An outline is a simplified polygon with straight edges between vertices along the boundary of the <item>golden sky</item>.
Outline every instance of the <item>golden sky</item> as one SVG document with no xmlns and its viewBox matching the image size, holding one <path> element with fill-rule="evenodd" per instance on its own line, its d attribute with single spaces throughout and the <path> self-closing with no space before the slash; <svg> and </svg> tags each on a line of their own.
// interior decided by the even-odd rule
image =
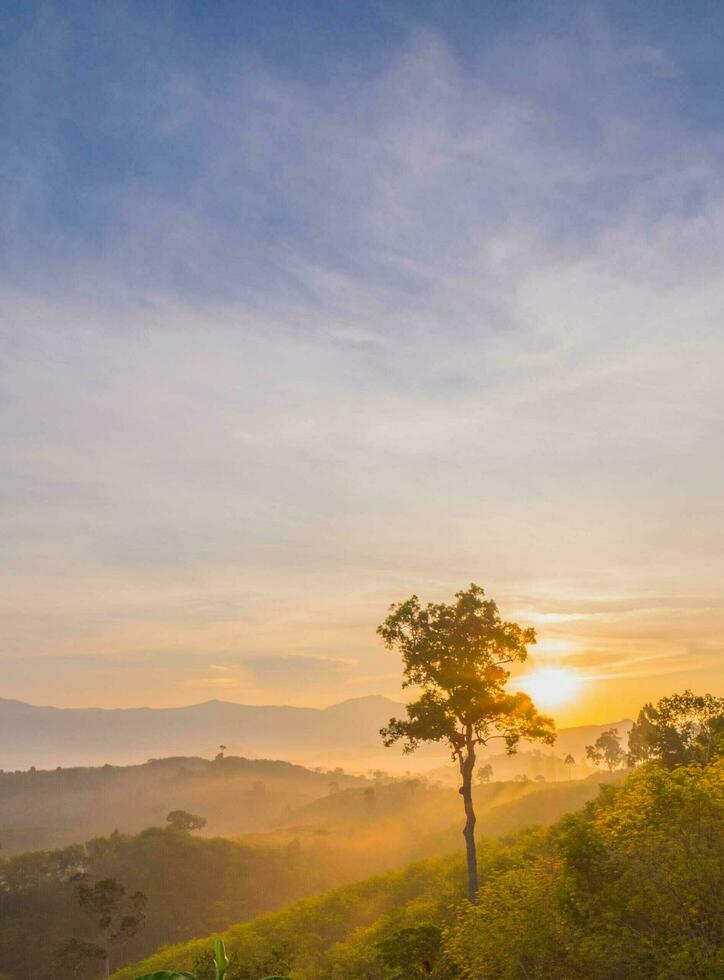
<svg viewBox="0 0 724 980">
<path fill-rule="evenodd" d="M 334 32 L 301 18 L 302 45 L 266 21 L 274 5 L 241 5 L 220 34 L 201 4 L 195 26 L 107 8 L 97 13 L 105 57 L 94 57 L 71 10 L 36 17 L 31 5 L 8 27 L 4 115 L 13 151 L 0 191 L 4 222 L 0 270 L 0 591 L 2 696 L 58 705 L 176 705 L 219 697 L 243 702 L 321 705 L 373 692 L 399 697 L 399 665 L 374 636 L 389 604 L 412 594 L 439 601 L 475 580 L 497 600 L 504 616 L 539 630 L 530 669 L 564 668 L 580 679 L 578 689 L 553 711 L 561 724 L 617 720 L 647 701 L 686 687 L 721 693 L 724 597 L 724 277 L 724 205 L 720 105 L 702 99 L 702 79 L 721 71 L 721 52 L 690 47 L 673 11 L 618 24 L 587 5 L 558 23 L 551 5 L 521 5 L 518 13 L 427 16 L 423 5 L 375 5 L 375 28 L 361 33 L 344 19 L 362 5 L 340 5 Z"/>
</svg>

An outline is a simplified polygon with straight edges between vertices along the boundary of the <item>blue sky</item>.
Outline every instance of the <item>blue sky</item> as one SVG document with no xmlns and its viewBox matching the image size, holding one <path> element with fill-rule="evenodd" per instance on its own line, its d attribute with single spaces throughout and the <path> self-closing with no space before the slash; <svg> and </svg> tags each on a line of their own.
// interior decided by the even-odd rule
<svg viewBox="0 0 724 980">
<path fill-rule="evenodd" d="M 438 599 L 474 578 L 489 589 L 507 613 L 539 626 L 538 665 L 566 664 L 588 679 L 571 720 L 631 713 L 641 700 L 685 685 L 717 687 L 722 619 L 722 353 L 724 10 L 719 3 L 50 3 L 23 2 L 1 7 L 0 337 L 3 536 L 1 654 L 7 695 L 54 703 L 182 703 L 218 695 L 240 700 L 321 704 L 360 693 L 398 693 L 398 664 L 377 645 L 373 630 L 389 602 L 413 591 Z"/>
</svg>

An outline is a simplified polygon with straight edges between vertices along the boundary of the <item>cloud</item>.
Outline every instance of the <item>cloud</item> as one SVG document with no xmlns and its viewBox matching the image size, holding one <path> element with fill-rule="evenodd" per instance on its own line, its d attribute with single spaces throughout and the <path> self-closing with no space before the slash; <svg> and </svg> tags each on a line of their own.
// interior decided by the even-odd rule
<svg viewBox="0 0 724 980">
<path fill-rule="evenodd" d="M 12 216 L 0 293 L 4 572 L 0 574 L 7 654 L 97 655 L 114 675 L 126 668 L 112 657 L 159 654 L 157 681 L 179 668 L 182 685 L 225 684 L 239 696 L 264 697 L 285 679 L 302 681 L 322 700 L 332 679 L 359 687 L 393 683 L 373 632 L 389 601 L 416 591 L 442 597 L 468 579 L 482 580 L 504 604 L 535 610 L 552 656 L 587 658 L 592 668 L 661 643 L 684 664 L 688 629 L 701 644 L 717 634 L 721 610 L 710 585 L 722 575 L 721 436 L 723 202 L 721 138 L 703 116 L 674 107 L 695 105 L 689 48 L 622 28 L 590 7 L 556 31 L 544 18 L 487 25 L 473 51 L 431 16 L 405 19 L 381 52 L 326 54 L 326 74 L 287 65 L 237 39 L 212 57 L 198 40 L 119 7 L 112 14 L 103 67 L 82 53 L 73 20 L 55 11 L 19 39 L 4 68 L 17 100 L 7 118 L 18 137 L 0 199 Z M 209 673 L 227 655 L 240 664 L 227 678 Z M 65 662 L 69 678 L 84 678 L 91 661 Z M 200 657 L 187 673 L 182 656 Z"/>
<path fill-rule="evenodd" d="M 293 684 L 297 681 L 324 684 L 331 678 L 345 678 L 353 673 L 358 662 L 352 659 L 327 656 L 270 656 L 245 659 L 243 666 L 256 680 L 262 683 L 277 683 L 282 680 L 286 685 Z"/>
</svg>

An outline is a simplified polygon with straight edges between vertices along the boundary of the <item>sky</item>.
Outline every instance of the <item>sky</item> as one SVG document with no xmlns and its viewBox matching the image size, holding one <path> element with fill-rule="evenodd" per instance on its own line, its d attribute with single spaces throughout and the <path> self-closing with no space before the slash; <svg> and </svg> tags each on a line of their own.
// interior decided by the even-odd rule
<svg viewBox="0 0 724 980">
<path fill-rule="evenodd" d="M 721 3 L 397 2 L 113 2 L 8 0 L 0 15 L 0 696 L 62 706 L 180 705 L 211 699 L 318 706 L 373 693 L 400 698 L 400 663 L 374 635 L 390 604 L 412 594 L 438 602 L 475 580 L 497 601 L 505 618 L 536 627 L 539 640 L 523 673 L 554 667 L 574 671 L 580 688 L 553 713 L 560 725 L 602 722 L 634 715 L 642 703 L 687 687 L 721 694 L 724 623 L 724 59 L 724 7 Z"/>
</svg>

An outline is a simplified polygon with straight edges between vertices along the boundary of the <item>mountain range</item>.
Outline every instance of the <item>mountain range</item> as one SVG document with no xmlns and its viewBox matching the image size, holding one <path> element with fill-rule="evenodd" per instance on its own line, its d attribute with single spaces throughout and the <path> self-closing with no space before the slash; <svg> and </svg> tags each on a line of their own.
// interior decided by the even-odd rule
<svg viewBox="0 0 724 980">
<path fill-rule="evenodd" d="M 450 758 L 443 746 L 427 746 L 414 756 L 402 757 L 400 751 L 383 749 L 378 731 L 394 715 L 404 713 L 404 705 L 385 697 L 373 695 L 344 701 L 322 709 L 285 706 L 251 706 L 217 700 L 176 708 L 61 708 L 32 705 L 12 699 L 0 699 L 0 769 L 41 768 L 75 765 L 128 764 L 168 755 L 215 755 L 222 743 L 231 753 L 249 758 L 280 758 L 309 765 L 345 765 L 367 768 L 406 769 Z M 570 752 L 577 758 L 583 756 L 585 744 L 590 744 L 608 725 L 561 729 L 554 750 L 558 756 Z M 625 720 L 613 724 L 625 736 L 632 722 Z"/>
</svg>

